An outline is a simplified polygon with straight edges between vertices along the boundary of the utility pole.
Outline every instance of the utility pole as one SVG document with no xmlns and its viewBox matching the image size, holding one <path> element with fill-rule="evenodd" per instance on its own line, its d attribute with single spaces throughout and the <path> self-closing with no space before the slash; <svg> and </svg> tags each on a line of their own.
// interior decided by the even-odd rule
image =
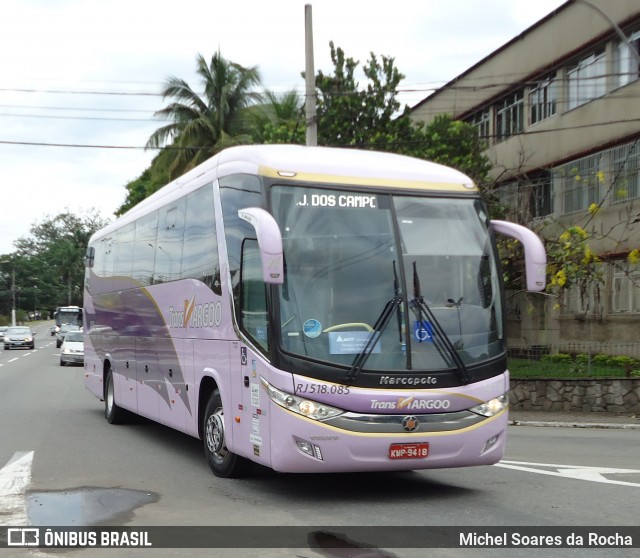
<svg viewBox="0 0 640 558">
<path fill-rule="evenodd" d="M 306 146 L 317 146 L 317 126 L 316 105 L 315 82 L 314 57 L 313 48 L 312 11 L 311 4 L 305 4 L 305 82 L 306 86 L 305 103 L 306 131 Z"/>
<path fill-rule="evenodd" d="M 12 301 L 12 326 L 16 326 L 16 294 L 15 271 L 15 265 L 9 260 L 2 260 L 0 263 L 1 264 L 7 263 L 12 265 L 12 281 L 11 285 Z"/>
<path fill-rule="evenodd" d="M 12 297 L 12 326 L 16 326 L 16 295 L 15 272 L 15 267 L 12 267 L 12 283 L 11 287 Z"/>
</svg>

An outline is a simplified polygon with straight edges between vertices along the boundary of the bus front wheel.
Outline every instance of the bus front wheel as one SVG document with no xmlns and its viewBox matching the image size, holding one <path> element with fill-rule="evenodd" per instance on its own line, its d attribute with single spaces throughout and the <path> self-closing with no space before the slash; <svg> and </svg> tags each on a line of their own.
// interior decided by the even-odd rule
<svg viewBox="0 0 640 558">
<path fill-rule="evenodd" d="M 206 406 L 203 422 L 204 451 L 209 465 L 212 471 L 216 476 L 226 478 L 236 478 L 246 476 L 254 466 L 252 462 L 231 452 L 227 449 L 225 440 L 224 413 L 221 397 L 218 390 L 214 390 Z"/>
</svg>

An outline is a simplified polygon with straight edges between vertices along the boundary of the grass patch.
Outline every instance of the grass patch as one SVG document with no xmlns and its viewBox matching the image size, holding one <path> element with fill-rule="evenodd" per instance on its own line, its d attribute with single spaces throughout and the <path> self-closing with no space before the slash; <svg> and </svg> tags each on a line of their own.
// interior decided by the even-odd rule
<svg viewBox="0 0 640 558">
<path fill-rule="evenodd" d="M 629 378 L 640 377 L 640 360 L 624 356 L 594 355 L 590 357 L 585 354 L 572 355 L 566 354 L 545 355 L 539 360 L 511 358 L 508 361 L 508 367 L 512 378 L 530 379 L 535 378 L 544 379 L 617 378 Z"/>
</svg>

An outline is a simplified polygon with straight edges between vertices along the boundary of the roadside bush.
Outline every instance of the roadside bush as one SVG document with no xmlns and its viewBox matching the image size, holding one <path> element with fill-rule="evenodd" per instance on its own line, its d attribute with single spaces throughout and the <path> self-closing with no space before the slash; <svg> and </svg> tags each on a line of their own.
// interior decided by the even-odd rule
<svg viewBox="0 0 640 558">
<path fill-rule="evenodd" d="M 544 355 L 539 362 L 514 358 L 509 359 L 509 370 L 513 377 L 560 378 L 573 378 L 580 377 L 599 378 L 622 377 L 640 377 L 640 359 L 624 356 L 615 356 L 602 354 L 590 355 L 585 353 L 573 354 L 560 353 L 549 355 Z"/>
<path fill-rule="evenodd" d="M 545 355 L 540 359 L 545 362 L 562 363 L 572 363 L 573 359 L 570 354 L 560 353 L 549 355 Z"/>
</svg>

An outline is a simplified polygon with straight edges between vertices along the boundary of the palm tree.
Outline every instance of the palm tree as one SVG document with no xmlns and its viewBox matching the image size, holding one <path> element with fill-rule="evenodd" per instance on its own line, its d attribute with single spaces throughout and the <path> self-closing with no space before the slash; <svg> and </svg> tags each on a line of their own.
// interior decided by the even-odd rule
<svg viewBox="0 0 640 558">
<path fill-rule="evenodd" d="M 245 110 L 261 96 L 251 90 L 261 81 L 256 67 L 246 68 L 225 59 L 218 50 L 208 65 L 201 53 L 197 57 L 197 73 L 200 77 L 204 92 L 201 97 L 183 80 L 173 76 L 168 79 L 163 90 L 163 97 L 176 99 L 154 115 L 173 121 L 153 132 L 147 143 L 148 148 L 166 147 L 159 155 L 157 163 L 166 169 L 170 178 L 174 178 L 205 160 L 227 146 L 251 141 L 246 133 Z"/>
<path fill-rule="evenodd" d="M 298 92 L 294 89 L 279 95 L 268 90 L 263 93 L 263 102 L 252 107 L 250 111 L 250 116 L 252 123 L 252 134 L 255 141 L 259 143 L 304 143 L 305 134 L 303 102 Z"/>
</svg>

